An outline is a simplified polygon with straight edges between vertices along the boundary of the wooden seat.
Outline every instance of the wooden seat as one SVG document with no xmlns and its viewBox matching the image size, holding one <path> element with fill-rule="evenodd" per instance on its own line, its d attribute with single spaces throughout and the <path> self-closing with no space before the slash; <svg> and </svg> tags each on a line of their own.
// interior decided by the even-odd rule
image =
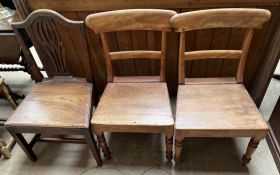
<svg viewBox="0 0 280 175">
<path fill-rule="evenodd" d="M 57 128 L 88 128 L 89 124 L 91 105 L 91 97 L 92 85 L 86 82 L 78 83 L 74 81 L 72 82 L 59 82 L 47 81 L 35 84 L 29 93 L 25 98 L 16 111 L 12 115 L 9 119 L 5 124 L 6 127 L 13 127 L 17 126 L 22 128 L 27 127 L 27 128 L 32 127 Z"/>
<path fill-rule="evenodd" d="M 185 137 L 199 136 L 197 137 L 216 136 L 231 136 L 235 135 L 238 136 L 243 135 L 248 136 L 248 132 L 251 132 L 251 136 L 254 136 L 257 131 L 263 132 L 268 129 L 266 122 L 262 118 L 260 113 L 250 96 L 242 84 L 222 84 L 218 85 L 216 84 L 206 85 L 200 84 L 202 85 L 193 85 L 179 86 L 176 113 L 176 133 L 180 135 L 180 130 L 182 130 L 182 135 Z M 188 134 L 187 129 L 192 132 Z M 230 130 L 230 134 L 226 132 Z"/>
<path fill-rule="evenodd" d="M 53 11 L 44 9 L 35 11 L 29 15 L 25 21 L 11 24 L 22 48 L 26 59 L 33 59 L 24 36 L 26 31 L 27 32 L 37 52 L 49 78 L 45 79 L 41 82 L 35 84 L 29 93 L 5 124 L 7 129 L 32 161 L 36 161 L 37 157 L 31 149 L 37 141 L 44 141 L 76 143 L 87 143 L 98 165 L 102 166 L 102 161 L 89 124 L 91 117 L 93 89 L 92 83 L 88 83 L 91 79 L 91 70 L 89 62 L 88 50 L 84 36 L 84 23 L 81 21 L 72 21 Z M 72 40 L 66 34 L 72 29 L 81 34 L 79 38 L 75 37 L 75 43 L 80 43 L 78 47 L 82 50 L 82 54 L 74 58 L 69 58 L 67 48 L 70 43 L 64 44 L 65 39 Z M 85 138 L 80 139 L 72 138 L 53 138 L 54 135 L 81 135 Z M 35 135 L 30 144 L 25 140 L 22 133 L 34 133 Z M 77 69 L 83 69 L 84 75 L 75 73 Z M 60 32 L 61 27 L 68 32 Z M 52 138 L 41 137 L 46 135 Z"/>
<path fill-rule="evenodd" d="M 165 67 L 166 45 L 166 32 L 171 30 L 170 25 L 170 18 L 177 12 L 166 10 L 144 9 L 135 9 L 131 10 L 121 10 L 101 13 L 89 15 L 86 19 L 86 25 L 97 33 L 100 33 L 107 67 L 107 79 L 108 83 L 92 118 L 91 122 L 94 132 L 96 133 L 103 152 L 106 158 L 110 160 L 110 152 L 106 143 L 103 132 L 130 132 L 153 133 L 164 133 L 166 137 L 166 157 L 169 162 L 172 158 L 173 131 L 174 121 L 171 111 L 167 86 L 165 82 Z M 162 35 L 161 42 L 161 51 L 147 51 L 143 50 L 129 51 L 122 51 L 110 52 L 106 34 L 109 32 L 124 31 L 126 30 L 150 30 L 161 31 Z M 139 58 L 152 59 L 156 59 L 160 61 L 160 76 L 117 77 L 113 75 L 112 60 L 137 59 Z"/>
<path fill-rule="evenodd" d="M 270 18 L 270 12 L 262 9 L 244 9 L 240 8 L 236 9 L 229 9 L 216 9 L 196 11 L 179 14 L 172 17 L 171 22 L 176 31 L 180 33 L 179 64 L 179 72 L 178 76 L 179 84 L 177 98 L 177 102 L 175 128 L 176 141 L 175 146 L 176 151 L 175 156 L 176 161 L 178 161 L 182 152 L 182 142 L 185 137 L 252 137 L 246 152 L 242 159 L 243 164 L 249 163 L 251 157 L 258 145 L 259 141 L 263 139 L 267 133 L 268 127 L 243 84 L 243 77 L 246 59 L 253 35 L 254 29 L 259 28 Z M 247 29 L 241 50 L 213 50 L 185 51 L 186 36 L 185 34 L 187 31 L 211 28 L 226 28 L 245 28 Z M 185 60 L 216 59 L 216 58 L 233 59 L 238 62 L 238 67 L 236 77 L 231 77 L 197 78 L 185 78 Z"/>
<path fill-rule="evenodd" d="M 119 131 L 127 132 L 131 132 L 131 129 L 136 132 L 157 132 L 161 129 L 163 133 L 165 132 L 169 132 L 170 127 L 173 127 L 174 123 L 170 107 L 169 97 L 168 94 L 166 84 L 158 82 L 159 83 L 108 83 L 100 101 L 91 122 L 95 130 L 96 131 L 104 129 L 99 129 L 103 126 L 105 131 L 114 131 L 114 128 L 120 126 Z"/>
</svg>

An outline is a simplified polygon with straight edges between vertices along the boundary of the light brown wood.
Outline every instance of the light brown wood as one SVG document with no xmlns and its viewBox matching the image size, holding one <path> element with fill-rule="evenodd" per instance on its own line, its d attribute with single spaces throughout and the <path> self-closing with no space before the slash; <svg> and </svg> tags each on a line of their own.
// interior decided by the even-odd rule
<svg viewBox="0 0 280 175">
<path fill-rule="evenodd" d="M 146 9 L 132 9 L 128 10 L 119 10 L 93 14 L 88 16 L 85 21 L 88 26 L 97 33 L 101 33 L 117 31 L 134 30 L 150 30 L 167 31 L 171 31 L 170 22 L 170 18 L 177 13 L 176 12 L 169 10 Z"/>
<path fill-rule="evenodd" d="M 175 143 L 175 161 L 177 165 L 180 161 L 180 157 L 182 153 L 183 145 L 184 137 L 180 137 L 176 136 Z"/>
<path fill-rule="evenodd" d="M 185 132 L 185 136 L 198 136 L 195 134 L 199 134 L 207 136 L 224 136 L 237 134 L 248 131 L 256 131 L 260 130 L 265 132 L 268 128 L 266 123 L 262 118 L 260 113 L 243 85 L 239 84 L 211 84 L 213 85 L 206 84 L 202 85 L 191 85 L 179 86 L 177 102 L 176 117 L 176 130 L 188 130 L 192 132 Z"/>
<path fill-rule="evenodd" d="M 264 135 L 268 132 L 268 127 L 250 96 L 242 84 L 194 84 L 190 85 L 180 85 L 178 90 L 175 129 L 176 139 L 182 137 L 259 137 Z M 181 150 L 175 152 L 178 154 L 175 157 L 179 159 Z M 179 145 L 177 149 L 181 149 Z"/>
<path fill-rule="evenodd" d="M 246 60 L 248 54 L 252 39 L 254 31 L 252 30 L 254 29 L 248 29 L 247 34 L 246 32 L 242 47 L 242 54 L 240 59 L 239 62 L 237 71 L 236 76 L 237 83 L 243 83 L 244 72 Z"/>
<path fill-rule="evenodd" d="M 268 10 L 262 9 L 237 8 L 236 8 L 228 8 L 224 9 L 212 9 L 202 10 L 185 13 L 178 14 L 172 17 L 171 20 L 172 25 L 175 30 L 179 32 L 194 30 L 210 28 L 218 28 L 222 27 L 237 28 L 261 28 L 264 23 L 270 19 L 271 14 Z"/>
<path fill-rule="evenodd" d="M 91 122 L 94 132 L 97 134 L 105 156 L 110 159 L 110 152 L 108 148 L 104 137 L 102 133 L 105 132 L 129 132 L 152 133 L 164 133 L 166 136 L 166 157 L 169 162 L 172 158 L 173 132 L 174 120 L 172 116 L 166 83 L 158 82 L 134 82 L 132 83 L 108 83 L 92 118 Z"/>
<path fill-rule="evenodd" d="M 114 130 L 114 127 L 120 127 L 120 132 L 151 132 L 155 131 L 162 132 L 168 131 L 173 124 L 173 119 L 169 103 L 169 98 L 166 85 L 167 84 L 158 82 L 159 83 L 108 83 L 98 105 L 91 121 L 93 127 L 96 132 L 103 131 L 109 131 Z"/>
<path fill-rule="evenodd" d="M 101 1 L 83 0 L 79 1 L 73 0 L 47 0 L 13 0 L 20 14 L 24 19 L 31 11 L 42 8 L 55 10 L 73 20 L 84 20 L 88 14 L 111 10 L 122 9 L 137 9 L 141 8 L 168 9 L 174 10 L 179 13 L 201 9 L 222 8 L 262 8 L 271 11 L 271 20 L 262 29 L 257 31 L 254 35 L 246 66 L 244 82 L 253 99 L 259 105 L 262 99 L 278 61 L 280 47 L 277 47 L 277 41 L 280 41 L 277 28 L 279 28 L 280 11 L 279 0 L 220 0 L 216 1 L 210 0 L 163 0 L 159 1 L 141 0 L 111 0 Z M 228 29 L 208 30 L 201 35 L 201 32 L 191 32 L 188 36 L 187 50 L 202 49 L 240 49 L 241 43 L 243 39 L 244 30 L 234 29 L 235 30 Z M 113 37 L 110 41 L 113 50 L 117 49 L 124 50 L 130 47 L 137 49 L 141 49 L 160 50 L 160 45 L 153 42 L 160 39 L 160 35 L 156 32 L 151 31 L 135 32 L 126 31 L 121 37 L 118 33 L 109 34 Z M 191 63 L 186 65 L 186 77 L 202 77 L 205 75 L 208 77 L 219 77 L 234 76 L 236 69 L 236 61 L 219 59 L 199 62 L 193 64 Z M 91 31 L 87 30 L 87 40 L 89 45 L 92 70 L 97 91 L 101 96 L 106 84 L 106 68 L 99 40 L 99 37 Z M 174 32 L 170 32 L 167 38 L 167 54 L 166 58 L 167 66 L 166 78 L 170 93 L 177 94 L 177 88 L 178 80 L 173 78 L 178 74 L 178 50 L 179 38 Z M 129 61 L 130 69 L 123 70 L 124 63 L 122 61 L 114 63 L 114 70 L 116 75 L 121 76 L 144 75 L 154 75 L 159 72 L 158 61 L 154 60 L 149 61 L 135 60 Z M 73 58 L 79 53 L 74 49 L 75 45 L 68 54 Z M 73 36 L 79 35 L 75 32 Z M 74 37 L 72 41 L 77 41 Z M 71 40 L 67 41 L 71 44 Z"/>
<path fill-rule="evenodd" d="M 249 163 L 251 159 L 251 157 L 257 148 L 259 144 L 260 140 L 257 139 L 253 137 L 248 144 L 246 152 L 243 156 L 242 159 L 242 164 L 245 165 Z"/>
<path fill-rule="evenodd" d="M 223 78 L 186 78 L 185 81 L 186 85 L 204 84 L 218 84 L 216 85 L 223 84 L 236 84 L 236 79 L 233 77 L 225 77 Z"/>
<path fill-rule="evenodd" d="M 195 51 L 185 52 L 185 60 L 191 60 L 208 59 L 215 59 L 219 58 L 232 59 L 240 59 L 241 55 L 242 55 L 242 51 L 238 50 L 208 50 L 204 51 Z"/>
<path fill-rule="evenodd" d="M 131 9 L 129 10 L 122 10 L 114 11 L 92 14 L 86 17 L 86 22 L 87 26 L 97 33 L 100 33 L 103 49 L 107 70 L 107 82 L 113 82 L 114 78 L 114 71 L 112 65 L 112 60 L 135 59 L 160 59 L 160 81 L 165 83 L 166 79 L 165 77 L 166 57 L 166 35 L 166 31 L 170 31 L 171 28 L 170 23 L 170 18 L 177 13 L 169 10 L 143 9 Z M 108 32 L 113 32 L 122 31 L 125 30 L 141 30 L 156 30 L 161 31 L 161 51 L 141 50 L 128 51 L 132 49 L 125 48 L 126 51 L 118 51 L 110 52 L 108 40 Z"/>
<path fill-rule="evenodd" d="M 153 82 L 160 82 L 160 77 L 158 76 L 123 76 L 121 77 L 115 76 L 113 82 L 116 83 L 138 83 Z"/>
<path fill-rule="evenodd" d="M 179 66 L 178 71 L 178 78 L 179 76 L 178 80 L 180 85 L 183 84 L 185 84 L 185 47 L 186 39 L 186 35 L 183 31 L 181 34 L 180 32 L 180 36 L 179 53 L 179 59 L 178 64 L 179 62 L 178 68 Z"/>
<path fill-rule="evenodd" d="M 178 161 L 182 152 L 182 141 L 184 137 L 250 137 L 254 138 L 248 146 L 246 153 L 242 159 L 244 164 L 249 162 L 256 148 L 256 143 L 263 139 L 268 131 L 268 126 L 262 117 L 260 113 L 243 84 L 244 71 L 246 60 L 252 39 L 254 28 L 259 28 L 271 17 L 268 11 L 260 9 L 212 9 L 183 13 L 172 17 L 171 22 L 176 31 L 180 32 L 179 65 L 179 70 L 178 74 L 179 84 L 177 98 L 176 112 L 175 131 L 176 140 L 175 149 L 175 159 Z M 204 46 L 198 51 L 191 51 L 185 52 L 186 35 L 184 31 L 212 28 L 223 28 L 221 27 L 247 28 L 247 32 L 245 36 L 241 50 L 206 50 L 208 46 Z M 212 78 L 185 78 L 185 60 L 193 60 L 192 65 L 198 60 L 207 58 L 212 60 L 216 58 L 235 59 L 239 61 L 236 77 Z"/>
<path fill-rule="evenodd" d="M 107 77 L 107 82 L 112 82 L 113 80 L 113 72 L 111 60 L 110 55 L 108 44 L 107 38 L 104 33 L 102 33 L 100 34 L 103 48 L 103 51 L 106 63 Z"/>
<path fill-rule="evenodd" d="M 114 60 L 127 59 L 134 58 L 143 58 L 160 59 L 161 57 L 161 52 L 159 51 L 120 51 L 118 52 L 110 52 L 110 55 L 109 53 L 111 60 Z"/>
</svg>

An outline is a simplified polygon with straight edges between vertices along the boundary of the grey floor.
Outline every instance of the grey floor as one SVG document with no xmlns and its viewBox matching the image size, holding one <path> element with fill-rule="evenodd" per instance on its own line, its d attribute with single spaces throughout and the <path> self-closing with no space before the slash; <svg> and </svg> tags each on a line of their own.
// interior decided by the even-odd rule
<svg viewBox="0 0 280 175">
<path fill-rule="evenodd" d="M 88 175 L 90 174 L 103 175 L 164 175 L 172 174 L 177 175 L 185 174 L 194 175 L 258 175 L 274 175 L 279 174 L 276 167 L 266 141 L 262 141 L 252 159 L 251 163 L 246 167 L 241 167 L 241 157 L 244 153 L 249 140 L 248 138 L 236 138 L 232 139 L 226 138 L 221 138 L 217 139 L 213 138 L 192 138 L 184 140 L 183 155 L 181 164 L 175 166 L 174 162 L 171 164 L 166 162 L 164 156 L 164 139 L 162 135 L 156 134 L 141 134 L 115 133 L 106 135 L 112 154 L 112 159 L 108 161 L 104 159 L 104 165 L 101 167 L 97 167 L 87 145 L 62 144 L 40 143 L 35 145 L 34 150 L 38 157 L 38 161 L 32 164 L 17 144 L 12 151 L 12 158 L 8 160 L 0 159 L 0 175 L 13 175 L 17 174 L 24 175 L 31 175 L 36 174 L 45 175 L 72 175 L 81 174 Z M 33 83 L 28 74 L 19 72 L 7 73 L 0 72 L 1 76 L 6 77 L 6 83 L 10 85 L 13 90 L 21 94 L 27 94 Z M 262 106 L 260 108 L 265 118 L 268 119 L 280 93 L 280 81 L 272 80 Z M 13 112 L 7 102 L 0 100 L 0 114 L 8 117 Z M 280 65 L 277 70 L 280 74 Z"/>
</svg>

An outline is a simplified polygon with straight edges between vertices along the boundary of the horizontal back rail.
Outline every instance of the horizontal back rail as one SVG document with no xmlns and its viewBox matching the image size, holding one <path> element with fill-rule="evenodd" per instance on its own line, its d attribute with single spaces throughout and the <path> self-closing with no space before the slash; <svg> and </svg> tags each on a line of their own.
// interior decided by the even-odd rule
<svg viewBox="0 0 280 175">
<path fill-rule="evenodd" d="M 214 9 L 202 10 L 184 13 L 179 14 L 175 15 L 171 18 L 171 22 L 173 27 L 176 31 L 180 32 L 187 31 L 202 29 L 213 28 L 261 28 L 264 23 L 269 20 L 271 14 L 268 10 L 262 9 L 240 8 L 225 8 L 223 9 Z"/>
<path fill-rule="evenodd" d="M 241 55 L 242 55 L 242 51 L 240 50 L 204 50 L 200 51 L 195 51 L 185 52 L 185 60 L 191 60 L 208 59 L 215 59 L 219 58 L 226 59 L 240 59 Z"/>
<path fill-rule="evenodd" d="M 144 30 L 167 31 L 171 31 L 170 18 L 177 13 L 176 12 L 169 10 L 147 9 L 131 9 L 129 10 L 121 10 L 105 12 L 93 14 L 89 15 L 85 20 L 87 25 L 97 33 L 102 33 L 119 31 L 132 30 Z"/>
<path fill-rule="evenodd" d="M 161 57 L 161 51 L 148 51 L 142 50 L 144 51 L 140 50 L 141 51 L 136 50 L 138 51 L 125 51 L 111 52 L 109 53 L 111 61 L 112 60 L 128 59 L 133 58 L 143 58 L 156 59 L 160 59 Z"/>
</svg>

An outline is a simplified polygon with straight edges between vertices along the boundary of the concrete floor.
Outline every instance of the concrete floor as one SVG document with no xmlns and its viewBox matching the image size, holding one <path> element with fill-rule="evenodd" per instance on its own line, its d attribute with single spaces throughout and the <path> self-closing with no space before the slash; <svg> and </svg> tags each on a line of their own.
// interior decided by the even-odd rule
<svg viewBox="0 0 280 175">
<path fill-rule="evenodd" d="M 0 175 L 13 175 L 17 174 L 24 175 L 31 175 L 36 174 L 45 175 L 67 175 L 72 175 L 82 174 L 87 175 L 91 174 L 102 175 L 158 175 L 166 175 L 170 174 L 175 175 L 187 174 L 192 175 L 268 175 L 274 175 L 279 174 L 276 167 L 267 144 L 265 140 L 261 142 L 248 167 L 241 167 L 241 157 L 244 153 L 248 144 L 249 138 L 236 138 L 232 139 L 228 138 L 192 138 L 184 140 L 183 155 L 181 164 L 177 165 L 166 163 L 164 156 L 164 139 L 162 135 L 156 134 L 142 134 L 115 133 L 106 135 L 108 143 L 112 153 L 112 159 L 108 161 L 103 158 L 105 164 L 101 167 L 97 167 L 87 145 L 63 144 L 39 143 L 35 145 L 34 150 L 38 157 L 38 161 L 34 163 L 28 159 L 17 144 L 12 151 L 12 158 L 8 160 L 0 159 Z M 6 83 L 10 85 L 13 90 L 21 94 L 27 94 L 33 83 L 30 79 L 29 75 L 21 72 L 5 73 L 0 72 L 1 76 L 6 77 Z M 260 109 L 266 119 L 268 119 L 280 92 L 280 82 L 272 79 L 268 92 Z M 6 101 L 0 100 L 0 106 L 1 116 L 8 116 L 13 112 Z M 277 70 L 280 74 L 280 65 Z"/>
</svg>

